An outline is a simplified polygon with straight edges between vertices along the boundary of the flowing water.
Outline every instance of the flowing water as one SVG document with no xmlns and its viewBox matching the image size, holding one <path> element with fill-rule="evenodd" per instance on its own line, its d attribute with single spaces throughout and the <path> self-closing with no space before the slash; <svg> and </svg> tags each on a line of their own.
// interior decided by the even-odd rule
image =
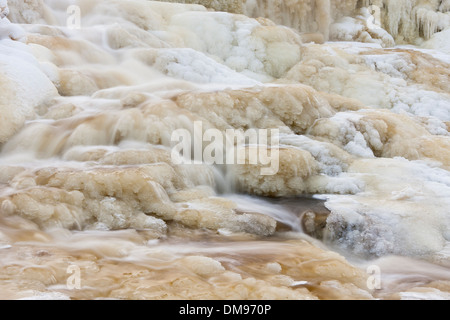
<svg viewBox="0 0 450 320">
<path fill-rule="evenodd" d="M 291 0 L 155 1 L 137 0 L 0 0 L 0 299 L 450 299 L 450 20 L 449 0 Z M 231 146 L 244 149 L 243 162 L 206 162 L 205 153 L 219 160 L 225 145 L 216 137 L 231 132 L 276 132 L 276 139 L 270 142 L 257 140 Z M 174 132 L 188 133 L 194 146 L 174 156 Z M 252 149 L 272 156 L 274 172 L 264 174 L 263 163 L 252 163 Z"/>
</svg>

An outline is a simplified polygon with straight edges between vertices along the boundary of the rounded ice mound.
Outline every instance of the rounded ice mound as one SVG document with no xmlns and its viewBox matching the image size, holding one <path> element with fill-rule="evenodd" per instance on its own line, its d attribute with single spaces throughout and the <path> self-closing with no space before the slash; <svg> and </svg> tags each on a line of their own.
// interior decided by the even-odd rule
<svg viewBox="0 0 450 320">
<path fill-rule="evenodd" d="M 422 46 L 423 47 L 427 49 L 432 49 L 437 50 L 443 52 L 447 54 L 450 54 L 450 44 L 448 40 L 450 36 L 450 27 L 449 27 L 444 30 L 440 32 L 433 35 L 431 39 L 425 42 Z"/>
<path fill-rule="evenodd" d="M 4 39 L 0 44 L 0 86 L 2 89 L 2 96 L 0 100 L 0 143 L 4 143 L 22 127 L 26 120 L 33 117 L 35 108 L 49 100 L 57 94 L 56 89 L 53 84 L 48 78 L 40 69 L 36 60 L 26 52 L 26 48 L 23 44 Z"/>
</svg>

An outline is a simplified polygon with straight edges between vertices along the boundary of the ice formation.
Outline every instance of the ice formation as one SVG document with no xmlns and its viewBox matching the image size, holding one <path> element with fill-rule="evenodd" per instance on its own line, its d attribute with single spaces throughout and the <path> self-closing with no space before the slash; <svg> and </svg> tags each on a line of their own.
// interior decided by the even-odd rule
<svg viewBox="0 0 450 320">
<path fill-rule="evenodd" d="M 191 0 L 168 0 L 172 2 L 197 3 L 219 11 L 226 11 L 234 13 L 240 13 L 253 17 L 266 17 L 279 24 L 285 25 L 304 33 L 315 32 L 321 33 L 327 39 L 343 40 L 348 39 L 366 42 L 374 42 L 373 38 L 380 39 L 387 45 L 392 45 L 392 37 L 401 42 L 408 42 L 415 41 L 420 37 L 428 39 L 435 33 L 444 30 L 450 23 L 449 5 L 447 1 L 432 0 L 428 1 L 420 0 L 320 0 L 296 0 L 292 1 L 272 0 L 243 0 L 227 1 Z"/>
<path fill-rule="evenodd" d="M 448 297 L 450 232 L 450 60 L 447 40 L 450 26 L 450 1 L 398 0 L 296 0 L 170 1 L 120 0 L 64 1 L 42 0 L 0 2 L 0 298 L 19 298 L 270 299 L 423 298 Z M 250 153 L 258 146 L 268 152 L 274 145 L 247 143 L 243 163 L 216 165 L 198 161 L 193 165 L 178 163 L 172 158 L 172 133 L 180 128 L 193 135 L 198 121 L 207 129 L 224 134 L 228 130 L 277 129 L 279 133 L 279 170 L 274 175 L 261 175 L 261 165 L 251 164 Z M 387 273 L 382 292 L 368 289 L 365 266 L 372 258 Z M 84 269 L 85 289 L 68 293 L 63 288 L 71 263 Z M 82 13 L 79 26 L 68 25 L 69 5 L 78 5 Z M 322 207 L 303 207 L 311 194 L 321 199 Z M 398 260 L 424 276 L 419 280 L 398 265 Z M 396 277 L 407 280 L 399 286 Z M 204 140 L 200 152 L 208 147 Z"/>
</svg>

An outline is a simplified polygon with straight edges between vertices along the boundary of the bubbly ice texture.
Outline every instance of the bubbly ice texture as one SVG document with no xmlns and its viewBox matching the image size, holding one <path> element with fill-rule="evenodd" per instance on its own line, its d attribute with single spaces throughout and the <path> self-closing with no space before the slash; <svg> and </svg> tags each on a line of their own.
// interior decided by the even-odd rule
<svg viewBox="0 0 450 320">
<path fill-rule="evenodd" d="M 52 1 L 11 1 L 1 2 L 0 39 L 0 275 L 3 297 L 47 299 L 86 298 L 200 298 L 242 299 L 427 298 L 448 297 L 450 206 L 450 57 L 445 48 L 448 2 L 426 1 L 195 1 L 197 5 L 138 0 Z M 279 170 L 275 175 L 261 176 L 261 165 L 244 164 L 210 165 L 201 162 L 194 165 L 175 164 L 171 156 L 173 131 L 183 128 L 194 134 L 194 123 L 201 121 L 205 130 L 279 129 Z M 403 256 L 422 273 L 431 265 L 435 271 L 397 287 L 404 274 L 384 260 L 375 261 L 381 268 L 385 290 L 373 291 L 366 285 L 369 275 L 364 268 L 371 259 L 388 259 L 392 256 Z M 83 269 L 85 288 L 78 292 L 66 291 L 67 269 L 73 263 Z M 82 10 L 80 29 L 67 28 L 67 7 L 75 3 Z M 370 4 L 386 8 L 379 26 L 370 23 Z M 298 209 L 307 205 L 298 196 L 323 198 L 323 208 Z M 289 204 L 272 199 L 289 198 Z M 201 5 L 225 12 L 211 11 Z"/>
</svg>

